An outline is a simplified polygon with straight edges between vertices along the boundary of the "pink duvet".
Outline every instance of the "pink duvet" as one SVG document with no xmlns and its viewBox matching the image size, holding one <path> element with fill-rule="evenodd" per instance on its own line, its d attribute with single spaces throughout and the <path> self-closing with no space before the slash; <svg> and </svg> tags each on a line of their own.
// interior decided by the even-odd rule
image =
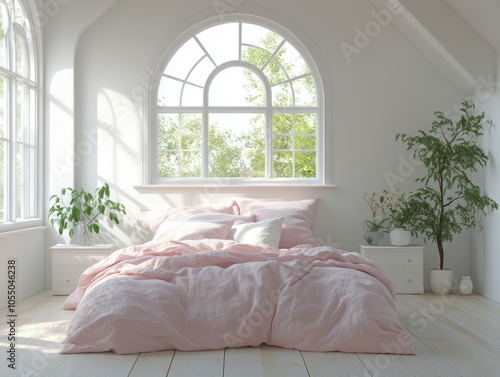
<svg viewBox="0 0 500 377">
<path fill-rule="evenodd" d="M 330 247 L 300 248 L 281 250 L 238 244 L 231 241 L 206 240 L 162 243 L 149 243 L 120 250 L 85 271 L 80 279 L 78 288 L 66 299 L 64 309 L 76 309 L 61 352 L 68 353 L 113 351 L 119 354 L 125 354 L 173 349 L 184 350 L 204 350 L 265 344 L 308 351 L 335 351 L 369 353 L 390 353 L 411 354 L 415 351 L 411 336 L 400 323 L 395 309 L 393 282 L 377 266 L 357 253 L 343 253 Z"/>
</svg>

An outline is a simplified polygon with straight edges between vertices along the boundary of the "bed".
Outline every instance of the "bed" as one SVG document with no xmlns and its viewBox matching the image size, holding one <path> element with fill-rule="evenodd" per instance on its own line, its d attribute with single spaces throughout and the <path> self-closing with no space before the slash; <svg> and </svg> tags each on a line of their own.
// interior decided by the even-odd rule
<svg viewBox="0 0 500 377">
<path fill-rule="evenodd" d="M 145 214 L 154 236 L 150 242 L 121 249 L 86 270 L 80 278 L 77 289 L 65 300 L 64 309 L 75 311 L 60 353 L 107 352 L 126 354 L 174 349 L 186 351 L 220 349 L 228 347 L 258 346 L 264 344 L 303 351 L 414 354 L 415 350 L 411 336 L 399 321 L 395 307 L 393 282 L 377 265 L 358 254 L 319 245 L 311 232 L 318 203 L 317 199 L 295 201 L 265 201 L 247 198 L 232 198 L 228 205 L 216 207 L 202 206 L 151 211 Z"/>
</svg>

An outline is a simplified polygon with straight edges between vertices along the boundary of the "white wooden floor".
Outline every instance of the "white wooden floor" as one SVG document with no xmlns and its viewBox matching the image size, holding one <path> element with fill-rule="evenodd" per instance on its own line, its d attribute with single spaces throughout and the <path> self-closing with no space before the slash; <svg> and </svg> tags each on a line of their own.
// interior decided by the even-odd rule
<svg viewBox="0 0 500 377">
<path fill-rule="evenodd" d="M 0 343 L 0 376 L 100 377 L 188 377 L 192 376 L 213 377 L 258 377 L 263 376 L 306 377 L 323 377 L 336 376 L 355 377 L 454 376 L 479 377 L 500 376 L 500 305 L 478 295 L 465 296 L 453 295 L 441 297 L 430 294 L 420 295 L 399 295 L 397 299 L 398 312 L 402 322 L 413 335 L 417 349 L 417 356 L 402 356 L 378 354 L 315 353 L 290 350 L 264 346 L 257 348 L 231 349 L 201 352 L 184 352 L 168 351 L 148 354 L 118 355 L 111 353 L 67 355 L 60 355 L 61 342 L 73 312 L 61 310 L 61 305 L 66 296 L 53 296 L 46 290 L 17 304 L 16 343 L 16 371 L 11 370 L 8 366 L 8 314 L 6 310 L 0 312 L 1 330 Z"/>
</svg>

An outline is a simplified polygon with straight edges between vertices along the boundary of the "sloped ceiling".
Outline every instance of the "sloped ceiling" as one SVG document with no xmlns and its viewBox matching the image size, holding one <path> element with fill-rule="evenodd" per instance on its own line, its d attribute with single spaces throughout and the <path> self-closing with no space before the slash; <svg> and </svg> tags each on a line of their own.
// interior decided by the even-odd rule
<svg viewBox="0 0 500 377">
<path fill-rule="evenodd" d="M 392 18 L 393 25 L 435 66 L 437 70 L 458 88 L 471 93 L 475 90 L 485 81 L 496 82 L 497 64 L 497 53 L 500 49 L 500 28 L 499 23 L 500 17 L 500 0 L 400 0 L 400 4 L 395 9 L 399 10 Z M 382 12 L 386 11 L 395 2 L 391 0 L 369 0 Z"/>
<path fill-rule="evenodd" d="M 500 0 L 444 0 L 447 4 L 477 32 L 491 47 L 495 49 L 497 53 L 500 53 Z"/>
</svg>

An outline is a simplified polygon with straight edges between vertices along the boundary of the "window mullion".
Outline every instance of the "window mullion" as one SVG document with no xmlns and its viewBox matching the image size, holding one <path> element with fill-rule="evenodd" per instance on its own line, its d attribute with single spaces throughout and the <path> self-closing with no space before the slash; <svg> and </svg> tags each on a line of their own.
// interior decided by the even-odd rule
<svg viewBox="0 0 500 377">
<path fill-rule="evenodd" d="M 8 77 L 6 84 L 7 105 L 6 108 L 6 122 L 7 142 L 5 154 L 7 160 L 6 167 L 6 182 L 5 186 L 6 190 L 5 197 L 6 195 L 5 219 L 7 222 L 11 222 L 15 221 L 15 205 L 16 201 L 15 192 L 15 173 L 16 169 L 15 148 L 15 142 L 16 138 L 15 131 L 15 78 L 13 73 L 15 65 L 14 52 L 15 43 L 13 29 L 11 26 L 6 38 L 7 44 L 8 55 L 7 59 Z"/>
<path fill-rule="evenodd" d="M 239 22 L 238 27 L 238 34 L 239 32 L 238 41 L 238 60 L 241 61 L 242 59 L 242 29 L 243 25 L 242 22 Z"/>
<path fill-rule="evenodd" d="M 209 134 L 209 121 L 208 98 L 209 94 L 207 88 L 204 88 L 203 99 L 204 103 L 202 117 L 202 174 L 202 178 L 208 178 L 209 166 L 208 162 L 209 158 L 209 148 L 208 144 Z"/>
<path fill-rule="evenodd" d="M 292 154 L 292 178 L 295 178 L 296 176 L 296 129 L 295 122 L 296 118 L 295 115 L 292 115 L 292 147 L 293 145 Z"/>
<path fill-rule="evenodd" d="M 31 183 L 31 163 L 30 158 L 31 148 L 29 136 L 30 134 L 30 108 L 31 110 L 29 95 L 29 88 L 22 87 L 21 96 L 22 106 L 22 111 L 23 115 L 20 120 L 21 122 L 20 127 L 22 134 L 20 138 L 22 164 L 22 168 L 20 174 L 22 175 L 21 182 L 21 218 L 29 218 L 30 216 L 29 210 L 31 201 L 29 188 Z"/>
<path fill-rule="evenodd" d="M 266 123 L 265 154 L 265 158 L 266 162 L 265 164 L 266 170 L 265 175 L 268 179 L 273 177 L 272 171 L 273 167 L 272 165 L 273 157 L 273 145 L 272 141 L 273 135 L 273 129 L 272 125 L 273 113 L 272 108 L 268 107 L 266 111 Z"/>
<path fill-rule="evenodd" d="M 183 158 L 182 151 L 182 114 L 178 114 L 178 121 L 177 119 L 178 125 L 178 135 L 177 133 L 178 143 L 177 147 L 178 149 L 179 162 L 178 169 L 178 173 L 177 173 L 179 177 L 182 176 L 182 156 Z"/>
<path fill-rule="evenodd" d="M 210 54 L 206 49 L 205 47 L 198 38 L 199 37 L 195 36 L 193 38 L 199 46 L 204 52 L 208 58 L 212 63 L 216 68 L 218 66 Z"/>
<path fill-rule="evenodd" d="M 7 194 L 8 200 L 7 221 L 12 221 L 13 223 L 16 219 L 16 205 L 17 201 L 16 184 L 17 161 L 16 150 L 17 139 L 16 124 L 17 118 L 15 109 L 16 107 L 16 80 L 12 79 L 9 83 L 9 104 L 8 117 L 9 141 L 8 156 L 9 154 L 8 163 L 8 185 Z"/>
<path fill-rule="evenodd" d="M 269 179 L 273 177 L 272 173 L 273 169 L 272 163 L 273 161 L 273 117 L 272 96 L 272 92 L 271 87 L 269 82 L 266 78 L 263 82 L 265 87 L 266 95 L 266 132 L 265 149 L 266 169 L 265 176 Z"/>
</svg>

